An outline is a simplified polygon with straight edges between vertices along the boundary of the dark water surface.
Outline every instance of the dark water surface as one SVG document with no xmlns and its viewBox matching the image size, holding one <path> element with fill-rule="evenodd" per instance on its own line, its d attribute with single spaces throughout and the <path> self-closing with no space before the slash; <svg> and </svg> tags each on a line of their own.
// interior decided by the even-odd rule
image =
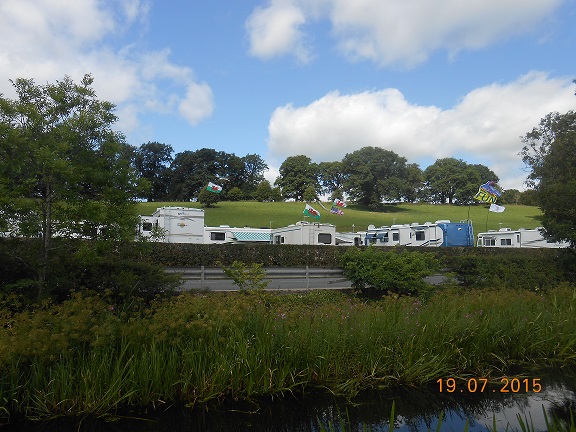
<svg viewBox="0 0 576 432">
<path fill-rule="evenodd" d="M 345 431 L 388 431 L 391 410 L 394 402 L 396 413 L 394 431 L 418 431 L 435 430 L 438 423 L 438 414 L 445 412 L 441 431 L 464 431 L 467 419 L 469 431 L 486 431 L 496 420 L 497 430 L 520 430 L 520 425 L 516 416 L 520 414 L 525 422 L 533 425 L 534 430 L 546 430 L 543 408 L 549 418 L 555 417 L 570 422 L 570 409 L 576 414 L 576 370 L 559 370 L 540 375 L 532 374 L 519 377 L 512 389 L 512 376 L 508 377 L 508 393 L 501 392 L 502 386 L 486 386 L 481 393 L 482 382 L 476 380 L 478 386 L 475 392 L 468 391 L 474 388 L 475 381 L 458 381 L 450 394 L 444 379 L 443 392 L 439 392 L 439 384 L 425 388 L 397 388 L 384 391 L 363 393 L 352 402 L 318 394 L 299 398 L 288 397 L 251 403 L 233 403 L 208 410 L 174 407 L 164 408 L 151 413 L 127 413 L 113 421 L 100 419 L 62 420 L 40 423 L 18 423 L 0 428 L 2 432 L 40 431 L 44 432 L 67 431 L 120 432 L 176 432 L 201 431 L 212 432 L 245 431 L 268 432 L 315 432 L 332 424 L 335 431 L 341 431 L 340 420 L 345 420 Z M 534 378 L 540 378 L 542 392 L 533 392 Z"/>
</svg>

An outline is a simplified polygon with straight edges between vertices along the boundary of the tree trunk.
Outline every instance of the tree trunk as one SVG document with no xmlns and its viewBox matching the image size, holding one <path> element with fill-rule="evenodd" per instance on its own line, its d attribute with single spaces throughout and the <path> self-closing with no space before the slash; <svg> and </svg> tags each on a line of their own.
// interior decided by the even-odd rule
<svg viewBox="0 0 576 432">
<path fill-rule="evenodd" d="M 42 209 L 43 216 L 42 225 L 42 244 L 40 254 L 40 262 L 37 299 L 41 299 L 44 294 L 46 280 L 47 278 L 49 262 L 49 253 L 51 244 L 52 216 L 52 210 L 49 185 L 46 192 L 48 197 L 44 203 Z"/>
</svg>

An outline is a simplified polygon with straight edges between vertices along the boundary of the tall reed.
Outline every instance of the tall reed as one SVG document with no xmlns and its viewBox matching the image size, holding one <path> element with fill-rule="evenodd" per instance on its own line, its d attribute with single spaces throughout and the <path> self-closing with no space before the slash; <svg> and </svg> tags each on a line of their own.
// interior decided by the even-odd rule
<svg viewBox="0 0 576 432">
<path fill-rule="evenodd" d="M 576 364 L 576 293 L 572 287 L 563 286 L 545 293 L 488 290 L 476 291 L 448 290 L 436 294 L 426 301 L 400 297 L 368 302 L 336 292 L 277 295 L 264 293 L 240 294 L 183 295 L 156 303 L 146 309 L 128 313 L 116 310 L 102 299 L 77 295 L 68 302 L 5 318 L 0 334 L 0 416 L 14 413 L 34 418 L 68 415 L 106 415 L 128 406 L 154 406 L 178 401 L 189 405 L 216 403 L 225 398 L 252 399 L 259 396 L 289 393 L 301 394 L 318 388 L 350 398 L 365 389 L 376 389 L 399 384 L 415 385 L 435 382 L 438 378 L 475 376 L 497 377 L 519 367 L 528 370 L 537 365 Z"/>
</svg>

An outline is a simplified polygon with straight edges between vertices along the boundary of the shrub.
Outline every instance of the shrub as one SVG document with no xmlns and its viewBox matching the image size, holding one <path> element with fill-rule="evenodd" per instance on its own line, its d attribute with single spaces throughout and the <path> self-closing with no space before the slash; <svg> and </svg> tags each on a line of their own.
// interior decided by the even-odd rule
<svg viewBox="0 0 576 432">
<path fill-rule="evenodd" d="M 242 290 L 264 290 L 270 282 L 264 280 L 266 273 L 262 268 L 262 263 L 253 263 L 249 266 L 242 262 L 235 260 L 230 267 L 223 266 L 224 273 L 233 280 L 236 285 Z"/>
<path fill-rule="evenodd" d="M 229 201 L 239 201 L 244 199 L 245 198 L 244 194 L 240 188 L 236 187 L 234 187 L 227 192 L 226 197 Z"/>
<path fill-rule="evenodd" d="M 363 248 L 352 248 L 342 255 L 342 262 L 347 278 L 351 280 L 355 288 L 360 289 L 371 287 L 391 293 L 410 295 L 418 294 L 428 286 L 422 278 L 433 274 L 440 269 L 440 263 L 433 253 L 409 251 L 405 250 L 399 251 L 389 249 L 385 251 L 374 247 Z"/>
</svg>

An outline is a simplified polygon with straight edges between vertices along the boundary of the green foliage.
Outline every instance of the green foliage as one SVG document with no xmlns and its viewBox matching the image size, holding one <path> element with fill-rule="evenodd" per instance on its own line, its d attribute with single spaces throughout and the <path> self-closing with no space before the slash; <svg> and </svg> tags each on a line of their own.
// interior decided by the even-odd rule
<svg viewBox="0 0 576 432">
<path fill-rule="evenodd" d="M 345 188 L 353 200 L 372 209 L 378 209 L 383 200 L 399 200 L 405 195 L 406 191 L 407 174 L 406 159 L 391 151 L 376 147 L 366 147 L 345 155 L 342 162 L 343 169 L 347 176 L 345 183 Z"/>
<path fill-rule="evenodd" d="M 343 197 L 343 192 L 344 186 L 347 176 L 344 172 L 342 161 L 335 161 L 333 162 L 321 162 L 318 164 L 319 178 L 322 188 L 322 192 L 325 194 L 330 194 L 331 200 Z"/>
<path fill-rule="evenodd" d="M 91 241 L 64 239 L 55 239 L 49 263 L 51 270 L 45 282 L 47 294 L 55 302 L 61 302 L 66 299 L 76 290 L 80 289 L 102 293 L 107 292 L 109 297 L 119 304 L 142 300 L 149 301 L 159 295 L 167 295 L 172 293 L 174 289 L 180 282 L 177 275 L 170 275 L 164 272 L 164 267 L 152 260 L 150 256 L 152 244 L 132 242 L 123 243 L 119 242 Z M 36 297 L 37 283 L 34 269 L 26 265 L 36 257 L 41 243 L 39 239 L 0 239 L 0 273 L 4 276 L 0 280 L 0 304 L 6 304 L 16 310 L 33 303 Z"/>
<path fill-rule="evenodd" d="M 93 81 L 91 75 L 85 75 L 80 84 L 76 84 L 68 76 L 54 84 L 36 85 L 33 80 L 19 79 L 13 81 L 17 96 L 14 101 L 0 96 L 0 214 L 11 223 L 14 234 L 34 237 L 40 235 L 43 240 L 39 259 L 35 263 L 38 297 L 43 295 L 44 283 L 50 270 L 49 265 L 52 237 L 74 237 L 78 236 L 119 240 L 132 237 L 137 218 L 134 208 L 134 199 L 142 193 L 135 171 L 131 165 L 131 150 L 122 134 L 114 131 L 111 126 L 116 120 L 113 104 L 98 100 L 91 86 Z"/>
<path fill-rule="evenodd" d="M 201 206 L 208 207 L 213 207 L 216 203 L 220 202 L 221 196 L 217 193 L 211 192 L 204 188 L 200 192 L 198 196 L 198 202 L 203 205 Z"/>
<path fill-rule="evenodd" d="M 520 197 L 518 203 L 522 205 L 533 206 L 538 206 L 539 204 L 539 200 L 538 193 L 536 190 L 532 189 L 527 189 L 520 194 Z"/>
<path fill-rule="evenodd" d="M 576 130 L 570 134 L 566 133 L 557 138 L 544 160 L 542 171 L 542 178 L 538 188 L 539 202 L 544 214 L 542 221 L 545 236 L 555 241 L 568 241 L 576 248 Z"/>
<path fill-rule="evenodd" d="M 205 189 L 208 182 L 218 177 L 222 174 L 221 165 L 221 158 L 223 152 L 218 152 L 212 149 L 203 148 L 195 151 L 186 151 L 176 154 L 170 168 L 171 175 L 168 193 L 172 200 L 189 201 L 195 198 L 201 199 L 199 195 Z"/>
<path fill-rule="evenodd" d="M 448 203 L 469 204 L 473 202 L 473 196 L 477 192 L 480 185 L 491 180 L 497 182 L 498 178 L 495 173 L 482 164 L 471 165 L 460 159 L 450 158 L 437 159 L 436 162 L 425 169 L 424 174 L 426 185 L 424 192 L 428 197 L 431 202 L 442 203 Z"/>
<path fill-rule="evenodd" d="M 150 243 L 149 246 L 154 262 L 170 267 L 197 267 L 201 266 L 212 267 L 219 267 L 223 265 L 230 265 L 235 261 L 250 263 L 261 263 L 266 267 L 299 267 L 308 265 L 322 267 L 338 267 L 340 255 L 346 251 L 344 247 L 336 247 L 301 245 L 244 244 L 217 245 L 213 244 L 186 244 L 164 243 Z"/>
<path fill-rule="evenodd" d="M 279 176 L 275 183 L 282 190 L 283 198 L 294 199 L 297 201 L 303 201 L 305 192 L 310 186 L 315 190 L 319 189 L 318 170 L 317 164 L 311 162 L 310 157 L 303 155 L 289 156 L 281 165 L 279 169 Z"/>
<path fill-rule="evenodd" d="M 347 278 L 352 281 L 354 287 L 358 289 L 373 288 L 391 293 L 407 295 L 415 295 L 420 294 L 422 290 L 426 289 L 427 285 L 423 278 L 433 274 L 439 270 L 440 263 L 436 258 L 434 253 L 427 253 L 403 250 L 399 252 L 392 249 L 384 250 L 371 246 L 363 249 L 351 248 L 342 255 L 342 264 Z"/>
<path fill-rule="evenodd" d="M 244 194 L 240 188 L 239 187 L 235 187 L 231 189 L 226 193 L 226 198 L 231 201 L 239 201 L 243 199 L 244 199 Z"/>
<path fill-rule="evenodd" d="M 272 199 L 271 195 L 272 191 L 272 188 L 269 181 L 263 179 L 258 185 L 254 193 L 253 194 L 253 198 L 257 201 L 262 202 L 271 201 Z"/>
<path fill-rule="evenodd" d="M 304 192 L 303 196 L 303 200 L 312 202 L 318 199 L 318 196 L 316 190 L 313 185 L 309 185 Z"/>
<path fill-rule="evenodd" d="M 547 289 L 562 282 L 576 283 L 576 256 L 570 250 L 554 249 L 501 249 L 481 248 L 467 249 L 455 248 L 453 249 L 440 251 L 443 266 L 449 269 L 459 283 L 464 286 L 476 288 L 489 287 L 507 288 L 537 291 Z"/>
<path fill-rule="evenodd" d="M 156 142 L 149 142 L 141 145 L 135 152 L 134 162 L 139 175 L 150 183 L 150 187 L 146 194 L 142 196 L 149 201 L 157 201 L 166 199 L 168 195 L 168 190 L 170 174 L 169 168 L 173 158 L 173 148 L 169 145 Z"/>
<path fill-rule="evenodd" d="M 494 379 L 520 369 L 528 373 L 540 373 L 546 366 L 575 364 L 576 295 L 573 288 L 563 286 L 541 294 L 508 290 L 446 290 L 438 292 L 426 301 L 407 297 L 387 297 L 370 303 L 336 292 L 318 292 L 278 295 L 265 292 L 255 297 L 233 293 L 185 294 L 161 300 L 141 309 L 119 309 L 105 297 L 76 294 L 61 305 L 43 304 L 31 312 L 0 314 L 0 417 L 4 414 L 41 418 L 60 416 L 112 415 L 121 409 L 176 403 L 191 406 L 222 402 L 226 398 L 255 401 L 257 397 L 323 390 L 350 398 L 364 390 L 399 385 L 434 384 L 439 377 L 461 377 L 480 376 Z"/>
<path fill-rule="evenodd" d="M 251 263 L 249 266 L 243 262 L 235 260 L 229 267 L 225 266 L 222 266 L 224 273 L 242 290 L 262 290 L 266 288 L 270 282 L 265 280 L 266 274 L 265 270 L 262 267 L 262 263 Z"/>
<path fill-rule="evenodd" d="M 525 145 L 521 153 L 523 161 L 531 170 L 528 179 L 528 184 L 536 188 L 538 201 L 544 215 L 543 220 L 544 236 L 554 241 L 567 241 L 571 243 L 572 247 L 576 247 L 576 173 L 575 169 L 576 163 L 576 112 L 570 110 L 567 114 L 551 113 L 541 120 L 539 127 L 526 134 L 523 140 Z"/>
</svg>

